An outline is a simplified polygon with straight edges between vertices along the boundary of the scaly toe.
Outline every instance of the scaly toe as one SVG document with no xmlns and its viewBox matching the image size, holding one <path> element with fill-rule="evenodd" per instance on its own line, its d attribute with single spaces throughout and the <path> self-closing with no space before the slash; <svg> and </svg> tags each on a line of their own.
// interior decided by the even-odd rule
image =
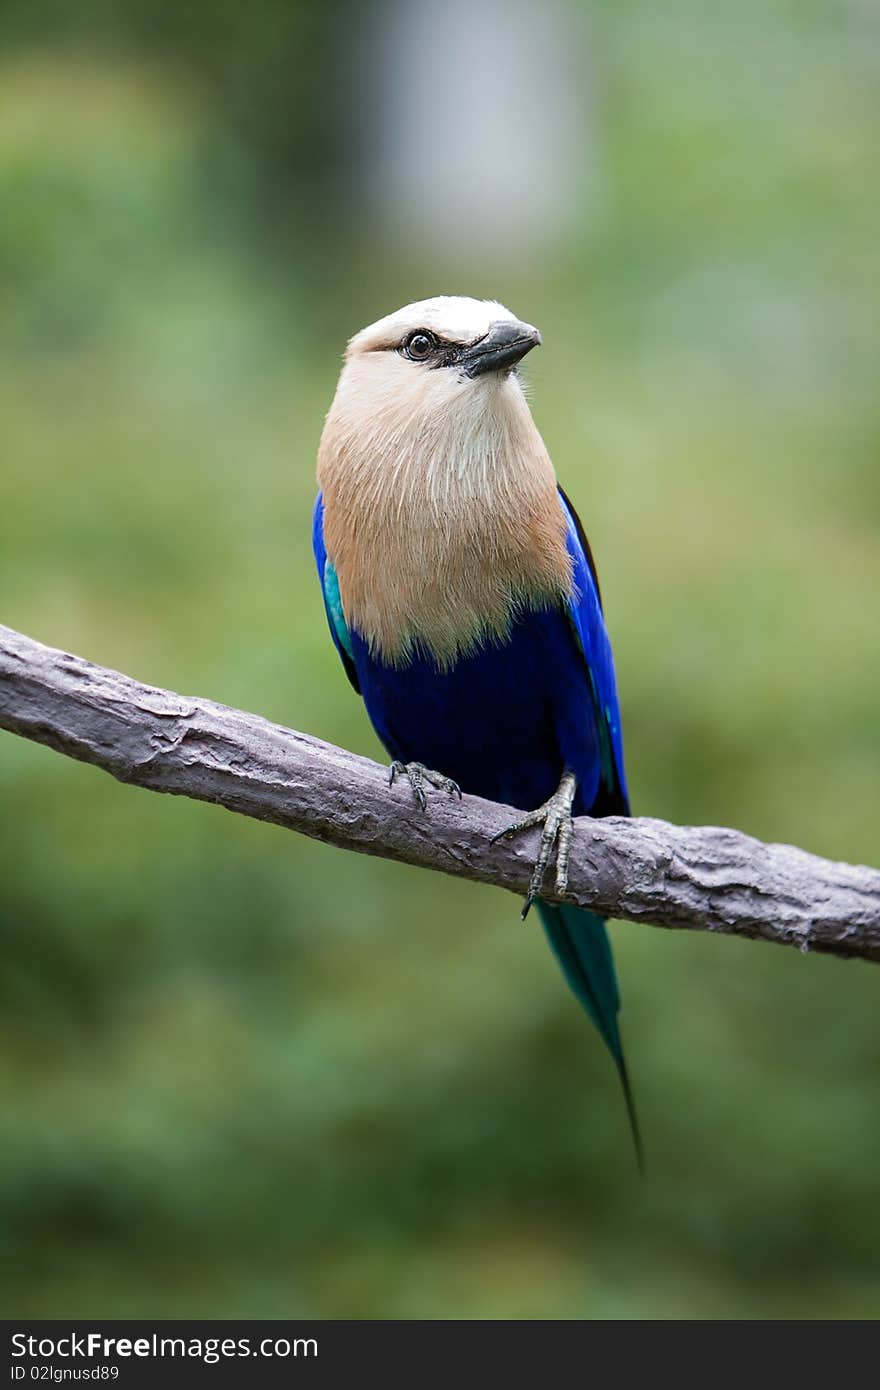
<svg viewBox="0 0 880 1390">
<path fill-rule="evenodd" d="M 509 839 L 525 829 L 542 826 L 540 845 L 521 915 L 525 919 L 534 900 L 539 896 L 552 852 L 556 848 L 555 892 L 562 898 L 567 894 L 569 857 L 573 828 L 571 810 L 576 788 L 576 781 L 573 774 L 566 772 L 556 793 L 542 806 L 491 837 L 492 844 L 502 839 Z"/>
<path fill-rule="evenodd" d="M 450 794 L 462 797 L 461 789 L 454 780 L 427 768 L 417 762 L 404 763 L 398 760 L 393 760 L 389 769 L 389 785 L 393 785 L 398 776 L 406 775 L 421 810 L 426 810 L 427 802 L 424 790 L 425 781 L 438 790 L 445 790 Z"/>
<path fill-rule="evenodd" d="M 506 827 L 492 836 L 490 840 L 491 845 L 502 839 L 511 839 L 522 831 L 545 823 L 545 811 L 543 807 L 538 810 L 530 813 L 518 821 Z"/>
<path fill-rule="evenodd" d="M 456 781 L 442 774 L 427 769 L 423 769 L 423 777 L 427 781 L 437 790 L 443 790 L 461 800 L 462 796 L 460 787 Z"/>
<path fill-rule="evenodd" d="M 556 874 L 556 892 L 561 897 L 566 896 L 568 888 L 568 873 L 570 849 L 573 832 L 573 820 L 569 814 L 559 824 L 557 839 Z"/>
</svg>

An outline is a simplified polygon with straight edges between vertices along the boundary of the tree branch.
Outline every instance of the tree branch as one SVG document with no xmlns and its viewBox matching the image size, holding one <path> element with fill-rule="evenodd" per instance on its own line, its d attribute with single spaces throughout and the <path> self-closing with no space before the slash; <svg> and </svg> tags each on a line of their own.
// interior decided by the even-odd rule
<svg viewBox="0 0 880 1390">
<path fill-rule="evenodd" d="M 419 812 L 406 781 L 389 789 L 386 770 L 369 760 L 239 710 L 150 687 L 0 626 L 0 727 L 105 770 L 122 782 L 222 805 L 229 810 L 291 829 L 328 843 L 526 893 L 538 832 L 490 845 L 490 837 L 516 817 L 512 809 L 468 795 L 460 802 L 442 793 L 432 794 L 427 813 Z M 568 900 L 606 915 L 666 927 L 727 933 L 846 956 L 880 960 L 880 871 L 822 859 L 790 846 L 765 844 L 731 829 L 676 826 L 654 819 L 578 819 L 571 851 Z"/>
</svg>

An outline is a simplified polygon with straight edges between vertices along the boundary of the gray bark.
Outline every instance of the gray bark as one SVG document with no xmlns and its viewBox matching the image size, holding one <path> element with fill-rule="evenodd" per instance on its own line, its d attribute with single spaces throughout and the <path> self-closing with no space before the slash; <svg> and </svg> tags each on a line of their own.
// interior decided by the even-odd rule
<svg viewBox="0 0 880 1390">
<path fill-rule="evenodd" d="M 328 843 L 525 893 L 537 846 L 537 830 L 490 846 L 490 838 L 518 816 L 512 809 L 468 795 L 461 801 L 429 789 L 428 810 L 420 812 L 405 779 L 389 787 L 386 769 L 369 760 L 237 709 L 151 687 L 0 626 L 0 727 L 105 770 L 122 782 L 218 804 L 235 812 L 291 829 Z M 666 927 L 726 933 L 854 957 L 880 961 L 880 871 L 827 860 L 790 846 L 765 844 L 729 828 L 675 826 L 652 818 L 577 819 L 570 857 L 568 900 L 609 916 Z"/>
</svg>

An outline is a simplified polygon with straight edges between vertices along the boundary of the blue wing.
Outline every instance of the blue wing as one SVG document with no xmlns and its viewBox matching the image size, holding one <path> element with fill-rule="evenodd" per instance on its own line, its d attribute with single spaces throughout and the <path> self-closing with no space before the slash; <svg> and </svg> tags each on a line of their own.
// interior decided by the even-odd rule
<svg viewBox="0 0 880 1390">
<path fill-rule="evenodd" d="M 620 714 L 612 652 L 604 620 L 598 579 L 589 544 L 577 514 L 563 490 L 558 488 L 568 527 L 567 545 L 574 569 L 575 596 L 569 605 L 568 614 L 578 644 L 586 664 L 599 743 L 600 771 L 599 790 L 589 813 L 593 815 L 630 815 L 630 808 L 625 776 Z"/>
<path fill-rule="evenodd" d="M 361 693 L 360 686 L 355 666 L 351 639 L 342 608 L 338 580 L 334 566 L 326 554 L 323 531 L 323 496 L 319 490 L 314 506 L 312 538 L 314 555 L 330 632 L 349 679 L 356 692 Z"/>
<path fill-rule="evenodd" d="M 569 618 L 586 665 L 598 739 L 600 773 L 598 789 L 589 813 L 596 816 L 630 813 L 624 768 L 620 714 L 612 652 L 604 621 L 597 573 L 587 538 L 574 508 L 560 487 L 559 491 L 568 526 L 567 543 L 574 567 L 575 595 L 569 606 Z M 537 907 L 550 944 L 572 989 L 589 1014 L 613 1056 L 621 1082 L 639 1167 L 643 1170 L 643 1152 L 634 1099 L 625 1060 L 618 1022 L 620 999 L 615 967 L 604 919 L 594 913 L 565 904 L 551 905 L 538 901 Z"/>
</svg>

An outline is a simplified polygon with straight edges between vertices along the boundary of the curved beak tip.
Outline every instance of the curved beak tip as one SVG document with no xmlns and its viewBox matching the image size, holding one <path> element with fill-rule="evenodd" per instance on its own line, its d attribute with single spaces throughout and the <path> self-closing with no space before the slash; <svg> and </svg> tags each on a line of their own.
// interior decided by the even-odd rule
<svg viewBox="0 0 880 1390">
<path fill-rule="evenodd" d="M 542 344 L 542 337 L 538 329 L 526 323 L 504 320 L 492 325 L 486 334 L 464 354 L 465 369 L 468 375 L 473 377 L 496 371 L 510 371 L 533 348 Z"/>
</svg>

